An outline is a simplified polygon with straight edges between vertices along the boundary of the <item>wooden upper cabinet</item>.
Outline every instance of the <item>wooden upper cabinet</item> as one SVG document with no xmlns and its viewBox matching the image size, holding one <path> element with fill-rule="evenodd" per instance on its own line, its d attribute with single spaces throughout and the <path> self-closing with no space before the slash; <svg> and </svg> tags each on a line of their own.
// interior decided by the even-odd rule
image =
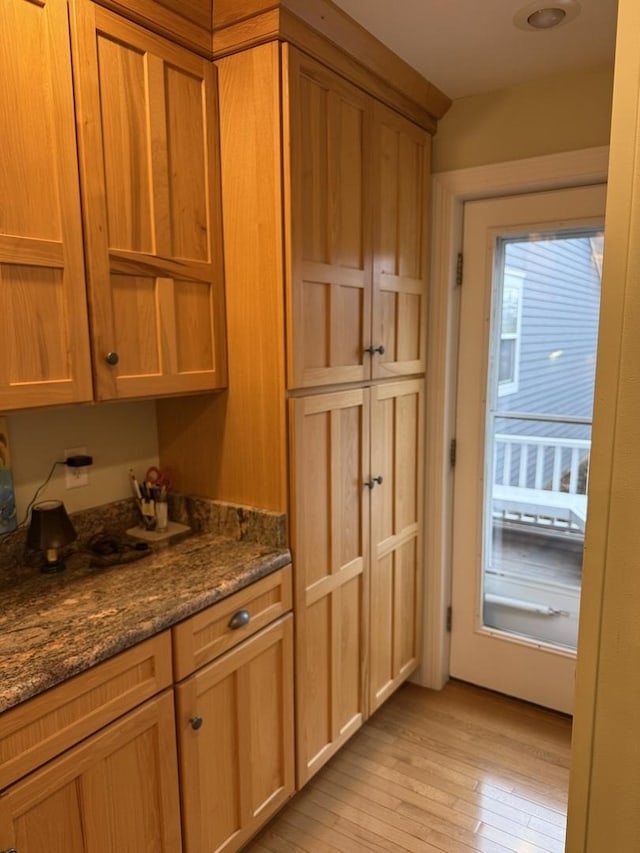
<svg viewBox="0 0 640 853">
<path fill-rule="evenodd" d="M 0 338 L 0 409 L 4 410 L 90 400 L 92 395 L 80 208 L 76 158 L 72 78 L 66 4 L 63 0 L 42 0 L 36 3 L 25 0 L 4 0 L 0 5 L 0 30 L 3 34 L 0 55 L 0 122 L 2 126 L 2 166 L 0 170 L 0 310 L 3 320 L 3 332 Z"/>
<path fill-rule="evenodd" d="M 306 387 L 364 380 L 369 374 L 369 356 L 363 352 L 369 345 L 371 262 L 369 183 L 365 156 L 370 134 L 370 98 L 326 68 L 288 46 L 288 93 L 290 109 L 290 189 L 291 272 L 289 314 L 289 387 Z"/>
<path fill-rule="evenodd" d="M 380 103 L 375 103 L 373 131 L 374 181 L 373 220 L 373 293 L 372 340 L 374 346 L 384 346 L 384 353 L 376 355 L 372 362 L 372 374 L 374 378 L 390 377 L 425 372 L 427 274 L 427 220 L 431 138 L 428 133 Z"/>
<path fill-rule="evenodd" d="M 86 0 L 72 0 L 72 26 L 82 188 L 96 399 L 112 399 L 194 392 L 222 387 L 226 382 L 218 140 L 215 72 L 211 63 Z"/>
<path fill-rule="evenodd" d="M 429 133 L 376 101 L 328 69 L 289 46 L 284 53 L 288 71 L 285 103 L 289 104 L 290 175 L 287 220 L 290 224 L 289 343 L 288 387 L 301 388 L 415 374 L 425 370 L 426 239 L 430 143 Z"/>
</svg>

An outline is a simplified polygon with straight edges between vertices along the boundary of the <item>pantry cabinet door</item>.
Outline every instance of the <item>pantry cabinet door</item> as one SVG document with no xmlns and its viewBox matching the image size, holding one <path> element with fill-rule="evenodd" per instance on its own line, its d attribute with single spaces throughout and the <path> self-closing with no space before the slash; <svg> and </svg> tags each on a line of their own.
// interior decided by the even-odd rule
<svg viewBox="0 0 640 853">
<path fill-rule="evenodd" d="M 65 0 L 4 0 L 0 5 L 0 30 L 2 41 L 0 53 L 0 123 L 2 127 L 2 165 L 0 169 L 0 314 L 4 326 L 0 338 L 0 410 L 88 401 L 92 395 L 82 238 L 67 11 Z"/>
<path fill-rule="evenodd" d="M 373 304 L 372 339 L 375 345 L 382 345 L 385 351 L 373 359 L 373 378 L 395 377 L 424 372 L 426 348 L 427 246 L 428 200 L 431 138 L 428 133 L 381 104 L 376 103 L 373 138 L 374 165 L 373 276 Z"/>
<path fill-rule="evenodd" d="M 293 645 L 292 616 L 288 615 L 242 643 L 215 661 L 199 670 L 176 687 L 178 736 L 185 853 L 234 853 L 294 793 L 293 692 Z"/>
<path fill-rule="evenodd" d="M 297 388 L 360 381 L 369 377 L 371 356 L 364 351 L 370 346 L 370 308 L 371 262 L 369 184 L 367 153 L 370 138 L 371 100 L 362 92 L 311 59 L 288 46 L 284 52 L 287 86 L 284 93 L 285 137 L 290 143 L 290 182 L 285 168 L 285 225 L 289 256 L 288 281 L 288 385 Z"/>
<path fill-rule="evenodd" d="M 185 393 L 222 387 L 226 381 L 217 112 L 215 71 L 211 63 L 86 0 L 72 0 L 72 26 L 82 189 L 91 315 L 96 397 L 106 399 Z"/>
<path fill-rule="evenodd" d="M 293 555 L 296 568 L 296 690 L 298 757 L 298 785 L 302 786 L 361 725 L 366 715 L 365 677 L 367 632 L 368 560 L 369 440 L 368 390 L 357 389 L 291 400 L 293 484 L 292 518 L 293 522 Z"/>
<path fill-rule="evenodd" d="M 8 789 L 0 795 L 0 849 L 14 847 L 22 853 L 110 853 L 114 851 L 156 851 L 160 853 L 181 853 L 181 842 L 173 702 L 171 691 L 139 708 Z"/>
<path fill-rule="evenodd" d="M 422 545 L 421 524 L 423 500 L 423 380 L 407 380 L 402 382 L 381 385 L 372 389 L 371 418 L 371 456 L 372 476 L 382 478 L 371 491 L 371 530 L 369 684 L 369 713 L 377 709 L 417 666 L 420 643 L 422 600 Z"/>
</svg>

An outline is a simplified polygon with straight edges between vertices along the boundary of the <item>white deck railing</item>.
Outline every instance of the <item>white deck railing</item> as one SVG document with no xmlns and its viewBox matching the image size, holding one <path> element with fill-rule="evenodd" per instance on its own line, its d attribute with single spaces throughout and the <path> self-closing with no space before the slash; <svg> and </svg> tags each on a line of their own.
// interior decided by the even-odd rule
<svg viewBox="0 0 640 853">
<path fill-rule="evenodd" d="M 493 514 L 505 521 L 519 522 L 538 527 L 561 529 L 584 533 L 587 504 L 587 471 L 581 471 L 581 464 L 588 456 L 591 444 L 589 440 L 501 434 L 496 434 L 494 447 Z"/>
</svg>

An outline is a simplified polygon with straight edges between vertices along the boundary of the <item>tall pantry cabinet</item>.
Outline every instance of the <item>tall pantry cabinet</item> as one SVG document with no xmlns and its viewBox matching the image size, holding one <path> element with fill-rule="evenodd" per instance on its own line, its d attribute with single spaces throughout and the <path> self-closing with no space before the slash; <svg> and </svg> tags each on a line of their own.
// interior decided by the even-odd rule
<svg viewBox="0 0 640 853">
<path fill-rule="evenodd" d="M 421 490 L 418 455 L 422 392 L 413 381 L 410 390 L 394 386 L 393 400 L 412 395 L 416 405 L 398 415 L 384 411 L 381 379 L 424 372 L 424 314 L 426 294 L 426 211 L 429 135 L 293 47 L 285 46 L 282 51 L 289 97 L 291 242 L 290 321 L 288 328 L 288 374 L 292 479 L 292 539 L 296 563 L 297 672 L 299 779 L 309 776 L 345 741 L 388 692 L 388 683 L 398 684 L 417 664 L 420 625 L 417 593 L 421 570 L 419 513 Z M 397 535 L 408 536 L 396 505 L 408 501 L 413 506 L 411 559 L 399 554 L 388 540 Z M 395 475 L 396 456 L 414 451 L 408 480 Z M 341 386 L 355 383 L 357 387 L 310 395 L 319 386 Z M 411 639 L 400 651 L 399 625 Z M 389 553 L 386 562 L 377 556 L 381 542 Z M 412 595 L 398 595 L 396 587 L 410 586 Z"/>
<path fill-rule="evenodd" d="M 310 778 L 417 665 L 420 638 L 423 387 L 425 348 L 427 204 L 430 138 L 436 122 L 422 110 L 424 128 L 381 101 L 346 64 L 337 71 L 316 50 L 272 40 L 218 59 L 230 390 L 212 401 L 186 401 L 179 413 L 159 405 L 160 451 L 164 464 L 179 466 L 190 491 L 288 513 L 294 564 L 298 786 Z M 183 460 L 186 446 L 198 447 L 204 455 L 195 466 Z M 442 114 L 449 103 L 434 96 L 434 114 Z M 219 437 L 218 451 L 210 447 L 210 435 Z"/>
</svg>

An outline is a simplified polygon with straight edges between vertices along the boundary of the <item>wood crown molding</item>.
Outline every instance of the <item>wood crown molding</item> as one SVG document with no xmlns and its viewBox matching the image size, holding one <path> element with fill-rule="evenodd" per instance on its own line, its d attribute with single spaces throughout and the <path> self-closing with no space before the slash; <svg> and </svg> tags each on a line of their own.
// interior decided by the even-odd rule
<svg viewBox="0 0 640 853">
<path fill-rule="evenodd" d="M 368 91 L 384 103 L 431 132 L 435 132 L 437 122 L 451 106 L 451 100 L 383 44 L 329 0 L 217 0 L 214 4 L 213 31 L 213 54 L 216 59 L 275 39 L 289 42 L 333 69 L 356 85 Z"/>
</svg>

